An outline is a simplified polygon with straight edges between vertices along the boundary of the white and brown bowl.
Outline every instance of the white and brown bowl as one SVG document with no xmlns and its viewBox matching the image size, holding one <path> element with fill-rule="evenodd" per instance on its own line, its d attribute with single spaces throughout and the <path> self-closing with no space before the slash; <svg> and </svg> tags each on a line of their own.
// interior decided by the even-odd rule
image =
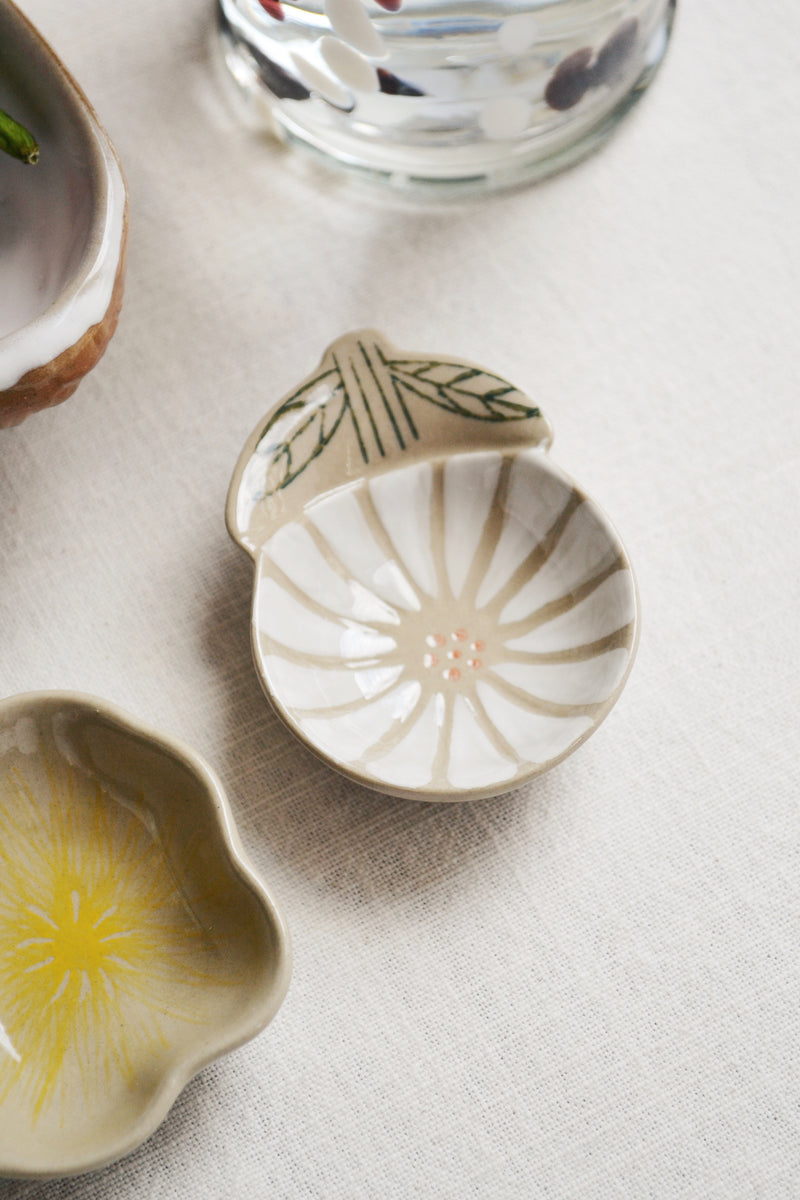
<svg viewBox="0 0 800 1200">
<path fill-rule="evenodd" d="M 39 160 L 34 167 L 0 153 L 0 247 L 3 257 L 3 286 L 0 292 L 0 428 L 18 424 L 34 411 L 65 401 L 102 356 L 116 327 L 123 297 L 127 232 L 127 194 L 122 172 L 113 148 L 85 95 L 35 28 L 10 0 L 0 0 L 0 107 L 29 129 L 40 145 Z"/>
</svg>

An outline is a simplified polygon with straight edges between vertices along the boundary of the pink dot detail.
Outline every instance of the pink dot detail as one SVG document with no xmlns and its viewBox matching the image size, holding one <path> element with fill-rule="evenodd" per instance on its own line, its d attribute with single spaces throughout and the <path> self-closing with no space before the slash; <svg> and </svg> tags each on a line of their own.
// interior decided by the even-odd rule
<svg viewBox="0 0 800 1200">
<path fill-rule="evenodd" d="M 426 643 L 430 646 L 441 646 L 445 644 L 446 638 L 442 633 L 435 633 L 426 637 Z"/>
<path fill-rule="evenodd" d="M 443 673 L 445 679 L 452 681 L 458 681 L 461 677 L 461 673 L 459 669 L 454 667 L 447 670 Z"/>
<path fill-rule="evenodd" d="M 457 649 L 449 651 L 447 656 L 448 658 L 457 660 L 457 659 L 461 658 L 461 651 Z"/>
<path fill-rule="evenodd" d="M 452 633 L 453 640 L 463 641 L 468 637 L 468 633 L 464 628 L 459 628 Z"/>
<path fill-rule="evenodd" d="M 438 656 L 430 654 L 426 654 L 423 659 L 423 663 L 426 668 L 430 668 L 438 665 L 439 660 Z"/>
<path fill-rule="evenodd" d="M 481 651 L 485 649 L 485 643 L 481 640 L 477 640 L 471 643 L 471 649 L 475 651 Z"/>
<path fill-rule="evenodd" d="M 473 669 L 477 669 L 481 667 L 481 660 L 476 658 L 468 660 L 468 666 Z"/>
</svg>

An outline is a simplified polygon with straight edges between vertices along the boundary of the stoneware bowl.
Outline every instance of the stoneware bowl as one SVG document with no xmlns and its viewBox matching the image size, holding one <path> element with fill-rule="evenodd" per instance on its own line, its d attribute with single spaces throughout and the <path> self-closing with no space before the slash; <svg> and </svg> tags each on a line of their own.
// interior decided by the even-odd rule
<svg viewBox="0 0 800 1200">
<path fill-rule="evenodd" d="M 191 752 L 99 700 L 70 693 L 34 693 L 0 701 L 0 1176 L 52 1176 L 88 1171 L 123 1156 L 154 1131 L 189 1078 L 203 1066 L 258 1033 L 277 1011 L 288 985 L 290 954 L 286 931 L 276 905 L 245 863 L 222 788 L 206 766 Z"/>
<path fill-rule="evenodd" d="M 638 634 L 637 595 L 630 564 L 610 521 L 548 457 L 551 429 L 537 407 L 508 382 L 469 362 L 403 353 L 372 330 L 345 335 L 329 348 L 317 369 L 275 408 L 248 440 L 236 469 L 228 496 L 227 528 L 255 562 L 252 641 L 256 667 L 269 699 L 291 730 L 331 765 L 362 784 L 400 796 L 436 800 L 469 800 L 506 791 L 549 769 L 586 740 L 616 702 L 632 664 Z"/>
<path fill-rule="evenodd" d="M 32 412 L 65 400 L 103 354 L 117 324 L 123 293 L 127 223 L 126 189 L 115 153 L 85 96 L 39 34 L 10 0 L 0 0 L 0 107 L 29 129 L 40 145 L 39 162 L 33 167 L 0 152 L 0 250 L 3 262 L 3 283 L 0 289 L 0 427 L 17 424 Z"/>
</svg>

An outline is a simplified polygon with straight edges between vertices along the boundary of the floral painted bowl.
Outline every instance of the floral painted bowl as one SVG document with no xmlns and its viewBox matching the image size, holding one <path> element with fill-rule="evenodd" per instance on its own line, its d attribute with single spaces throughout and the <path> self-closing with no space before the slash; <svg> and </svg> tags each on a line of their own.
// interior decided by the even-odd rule
<svg viewBox="0 0 800 1200">
<path fill-rule="evenodd" d="M 608 519 L 547 456 L 552 431 L 539 409 L 509 383 L 473 363 L 401 353 L 375 331 L 347 334 L 329 348 L 316 371 L 274 409 L 245 445 L 230 487 L 227 511 L 228 531 L 256 562 L 251 637 L 256 667 L 268 697 L 291 730 L 331 765 L 364 785 L 399 796 L 435 800 L 468 800 L 505 792 L 550 768 L 587 739 L 614 705 L 631 667 L 638 635 L 637 589 L 625 551 Z"/>
<path fill-rule="evenodd" d="M 207 1063 L 257 1034 L 277 1011 L 288 985 L 290 954 L 286 929 L 272 899 L 245 863 L 221 786 L 198 757 L 101 701 L 69 693 L 35 693 L 0 701 L 0 1176 L 48 1176 L 78 1173 L 104 1165 L 132 1150 L 156 1128 L 189 1078 Z"/>
<path fill-rule="evenodd" d="M 48 45 L 11 0 L 0 0 L 0 108 L 22 123 L 39 142 L 39 161 L 32 167 L 0 152 L 0 238 L 3 254 L 3 284 L 0 290 L 0 428 L 16 425 L 33 412 L 66 400 L 101 357 L 115 331 L 122 303 L 125 274 L 128 206 L 125 184 L 116 155 L 88 100 Z"/>
</svg>

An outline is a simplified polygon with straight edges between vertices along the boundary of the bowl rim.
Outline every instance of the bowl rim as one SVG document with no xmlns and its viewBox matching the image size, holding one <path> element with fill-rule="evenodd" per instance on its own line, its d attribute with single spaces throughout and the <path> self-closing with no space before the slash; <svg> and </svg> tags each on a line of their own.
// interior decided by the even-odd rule
<svg viewBox="0 0 800 1200">
<path fill-rule="evenodd" d="M 159 1085 L 137 1120 L 126 1126 L 123 1135 L 93 1155 L 40 1170 L 20 1162 L 0 1161 L 0 1178 L 57 1178 L 97 1170 L 126 1156 L 150 1137 L 166 1118 L 175 1101 L 193 1077 L 212 1062 L 233 1051 L 260 1033 L 277 1013 L 288 991 L 292 967 L 292 950 L 289 929 L 272 893 L 253 868 L 244 850 L 227 796 L 217 775 L 201 756 L 178 737 L 173 737 L 139 719 L 114 703 L 79 691 L 48 689 L 15 694 L 0 699 L 0 720 L 51 711 L 67 706 L 110 721 L 122 733 L 135 735 L 188 769 L 201 784 L 221 836 L 222 845 L 235 874 L 254 896 L 269 922 L 274 942 L 274 966 L 272 979 L 251 1019 L 236 1024 L 233 1035 L 198 1044 L 194 1052 L 183 1056 L 161 1073 Z"/>
<path fill-rule="evenodd" d="M 263 670 L 255 620 L 256 592 L 254 587 L 251 601 L 250 630 L 251 652 L 260 686 L 272 709 L 290 732 L 311 752 L 328 766 L 355 783 L 389 798 L 436 803 L 465 803 L 494 798 L 522 788 L 551 770 L 573 754 L 599 729 L 616 705 L 627 683 L 637 655 L 641 632 L 641 606 L 639 589 L 635 571 L 616 526 L 603 507 L 551 458 L 546 449 L 524 446 L 517 449 L 507 448 L 498 452 L 512 458 L 523 458 L 533 466 L 556 475 L 585 503 L 589 504 L 630 578 L 633 613 L 630 623 L 633 628 L 624 671 L 610 694 L 601 702 L 590 726 L 564 750 L 541 763 L 528 762 L 526 769 L 516 778 L 485 786 L 480 785 L 467 789 L 457 789 L 451 785 L 408 787 L 384 783 L 333 757 L 312 741 L 293 716 L 291 710 L 271 688 Z M 451 454 L 435 453 L 417 458 L 416 463 L 444 463 L 457 456 L 481 455 L 485 449 L 477 446 L 474 451 L 459 450 Z M 365 471 L 327 494 L 361 486 L 374 475 Z M 257 583 L 260 557 L 264 550 L 262 545 L 254 556 L 247 550 L 254 562 Z M 390 467 L 379 474 L 388 474 L 403 467 Z"/>
<path fill-rule="evenodd" d="M 17 350 L 28 364 L 23 370 L 13 368 L 14 379 L 0 373 L 0 400 L 30 374 L 51 364 L 76 345 L 87 332 L 102 322 L 110 304 L 116 275 L 123 268 L 129 209 L 127 188 L 118 155 L 92 104 L 74 77 L 29 17 L 11 0 L 0 0 L 0 27 L 6 24 L 27 58 L 48 69 L 50 84 L 50 108 L 54 92 L 58 104 L 68 104 L 86 154 L 83 166 L 92 200 L 92 210 L 81 255 L 69 278 L 53 298 L 22 325 L 0 336 L 0 359 L 7 348 Z M 108 266 L 105 285 L 98 294 L 105 300 L 91 305 L 91 319 L 83 313 L 74 326 L 64 319 L 72 306 L 96 283 L 106 262 Z M 58 329 L 63 321 L 64 328 L 44 352 L 37 352 L 36 346 L 45 330 Z"/>
</svg>

